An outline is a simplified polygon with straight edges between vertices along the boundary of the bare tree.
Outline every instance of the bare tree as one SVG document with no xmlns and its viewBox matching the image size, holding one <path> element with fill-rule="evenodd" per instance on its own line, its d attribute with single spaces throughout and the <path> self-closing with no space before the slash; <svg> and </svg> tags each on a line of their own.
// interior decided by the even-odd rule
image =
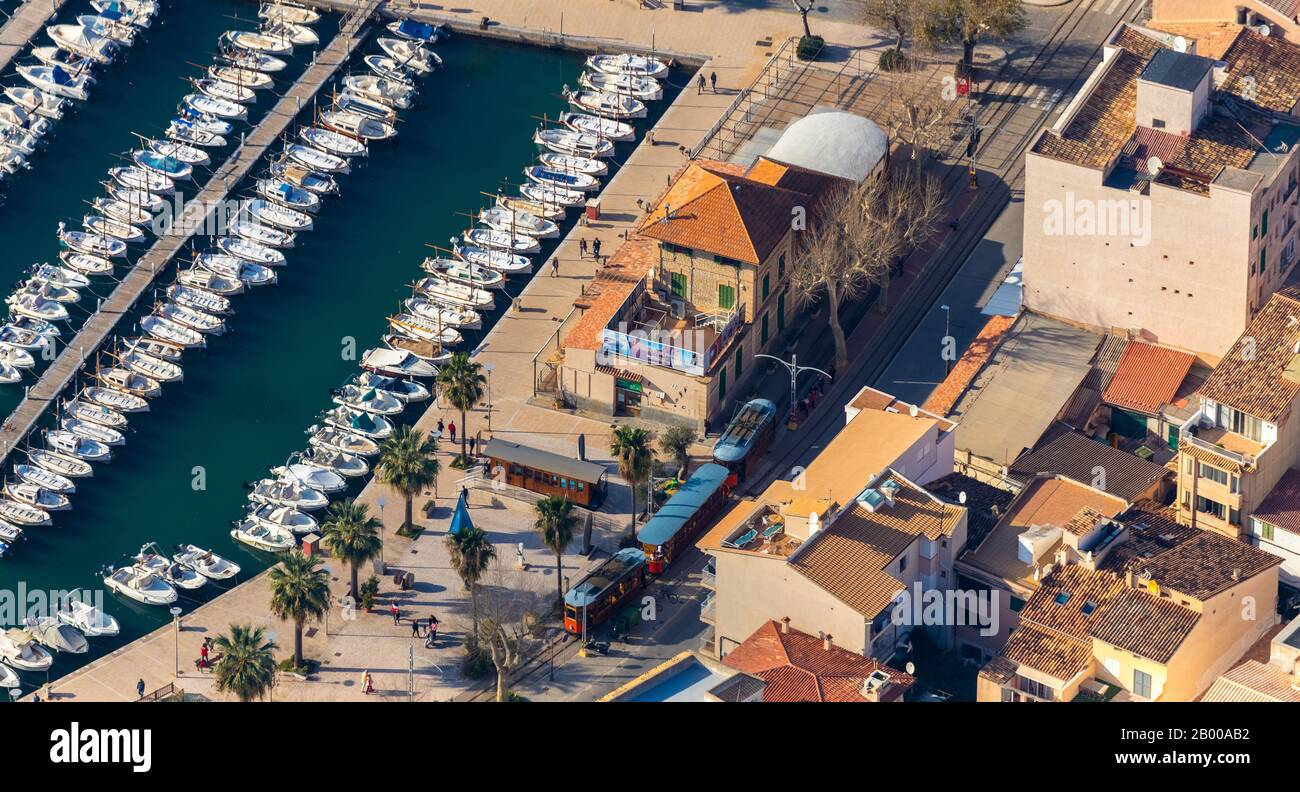
<svg viewBox="0 0 1300 792">
<path fill-rule="evenodd" d="M 798 13 L 800 14 L 806 37 L 813 37 L 809 26 L 808 17 L 809 13 L 814 9 L 814 0 L 808 0 L 806 5 L 801 4 L 798 0 L 791 0 L 792 4 Z"/>
<path fill-rule="evenodd" d="M 836 367 L 843 368 L 848 362 L 846 338 L 838 315 L 843 304 L 861 297 L 874 285 L 881 289 L 880 310 L 885 310 L 888 282 L 899 262 L 931 233 L 945 202 L 939 182 L 915 169 L 896 169 L 855 186 L 843 184 L 828 191 L 817 207 L 816 221 L 803 236 L 791 272 L 791 281 L 797 294 L 810 304 L 825 299 L 835 345 Z"/>
<path fill-rule="evenodd" d="M 916 0 L 919 12 L 917 35 L 931 46 L 961 43 L 963 49 L 962 62 L 963 74 L 970 75 L 973 68 L 973 52 L 978 41 L 985 36 L 1006 37 L 1023 30 L 1027 22 L 1026 13 L 1021 0 Z"/>
<path fill-rule="evenodd" d="M 949 135 L 952 122 L 958 112 L 958 103 L 946 94 L 943 86 L 932 81 L 929 70 L 898 75 L 890 89 L 885 119 L 891 139 L 898 139 L 909 146 L 911 159 L 919 164 L 922 160 L 921 153 L 934 150 Z"/>
<path fill-rule="evenodd" d="M 482 589 L 479 616 L 475 636 L 478 646 L 487 651 L 493 663 L 497 677 L 496 701 L 503 702 L 509 699 L 511 678 L 541 639 L 535 634 L 542 620 L 541 614 L 546 597 L 531 586 L 525 573 L 506 574 L 499 561 L 494 561 L 490 571 L 490 583 Z"/>
<path fill-rule="evenodd" d="M 894 51 L 901 55 L 907 39 L 916 27 L 916 12 L 917 0 L 866 0 L 863 14 L 867 24 L 890 29 L 894 34 L 895 40 Z"/>
</svg>

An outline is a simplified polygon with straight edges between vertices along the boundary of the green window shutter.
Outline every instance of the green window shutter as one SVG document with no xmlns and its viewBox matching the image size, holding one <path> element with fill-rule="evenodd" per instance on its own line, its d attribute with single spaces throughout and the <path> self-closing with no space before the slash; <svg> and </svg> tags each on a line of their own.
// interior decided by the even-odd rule
<svg viewBox="0 0 1300 792">
<path fill-rule="evenodd" d="M 1260 229 L 1261 236 L 1267 236 L 1268 230 L 1268 219 L 1269 213 L 1267 209 L 1265 209 L 1262 214 Z"/>
<path fill-rule="evenodd" d="M 717 301 L 720 308 L 725 309 L 730 309 L 734 307 L 735 303 L 735 290 L 733 286 L 723 284 L 719 284 Z"/>
<path fill-rule="evenodd" d="M 742 347 L 738 345 L 735 354 L 735 360 L 736 376 L 738 380 L 742 376 L 743 366 L 743 352 Z"/>
<path fill-rule="evenodd" d="M 769 331 L 768 314 L 763 314 L 761 321 L 760 345 L 764 346 L 768 343 Z"/>
<path fill-rule="evenodd" d="M 686 277 L 684 273 L 674 272 L 670 274 L 670 281 L 671 291 L 674 296 L 684 297 L 686 292 Z"/>
<path fill-rule="evenodd" d="M 778 331 L 783 331 L 785 328 L 785 293 L 783 292 L 778 296 L 777 315 L 777 323 Z"/>
<path fill-rule="evenodd" d="M 1261 274 L 1265 272 L 1266 266 L 1266 256 L 1267 252 L 1266 248 L 1262 248 L 1260 252 L 1259 265 L 1259 271 Z"/>
<path fill-rule="evenodd" d="M 786 258 L 785 254 L 780 254 L 778 261 L 778 280 L 783 280 L 785 276 L 786 262 Z"/>
<path fill-rule="evenodd" d="M 720 370 L 719 381 L 719 402 L 723 401 L 726 397 L 727 379 L 727 375 L 725 366 Z"/>
<path fill-rule="evenodd" d="M 763 277 L 762 286 L 762 299 L 766 300 L 770 293 L 770 275 L 766 273 Z"/>
</svg>

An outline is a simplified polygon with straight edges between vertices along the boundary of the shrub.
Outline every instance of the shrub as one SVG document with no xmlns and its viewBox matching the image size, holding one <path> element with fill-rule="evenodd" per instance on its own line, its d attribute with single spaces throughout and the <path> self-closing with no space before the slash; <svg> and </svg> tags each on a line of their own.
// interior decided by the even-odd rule
<svg viewBox="0 0 1300 792">
<path fill-rule="evenodd" d="M 379 580 L 377 575 L 371 574 L 369 578 L 361 585 L 359 595 L 359 605 L 365 611 L 370 611 L 373 606 L 378 594 L 379 588 Z"/>
<path fill-rule="evenodd" d="M 490 654 L 481 648 L 474 642 L 466 643 L 464 658 L 461 667 L 461 674 L 467 678 L 480 679 L 495 674 L 496 670 Z"/>
<path fill-rule="evenodd" d="M 824 39 L 819 36 L 802 36 L 799 41 L 796 54 L 799 60 L 808 61 L 814 60 L 817 58 L 824 46 Z"/>
<path fill-rule="evenodd" d="M 882 54 L 879 59 L 879 68 L 885 72 L 900 72 L 909 71 L 911 66 L 909 58 L 900 50 L 896 49 L 889 49 Z"/>
</svg>

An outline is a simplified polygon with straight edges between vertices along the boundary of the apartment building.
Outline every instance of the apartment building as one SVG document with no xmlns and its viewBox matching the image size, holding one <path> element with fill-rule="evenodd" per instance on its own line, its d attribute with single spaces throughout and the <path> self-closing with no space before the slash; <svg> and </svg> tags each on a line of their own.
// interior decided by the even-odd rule
<svg viewBox="0 0 1300 792">
<path fill-rule="evenodd" d="M 1211 362 L 1224 354 L 1268 296 L 1283 284 L 1296 262 L 1297 145 L 1300 141 L 1300 45 L 1244 27 L 1177 25 L 1178 33 L 1124 24 L 1104 44 L 1103 60 L 1053 126 L 1041 132 L 1026 154 L 1026 205 L 1029 209 L 1024 228 L 1024 305 L 1031 310 L 1091 328 L 1119 329 L 1152 342 L 1195 353 Z"/>
<path fill-rule="evenodd" d="M 1259 30 L 1266 26 L 1270 36 L 1278 36 L 1293 41 L 1300 39 L 1300 7 L 1292 0 L 1151 0 L 1151 22 L 1171 29 L 1181 23 L 1203 24 L 1216 22 L 1234 26 L 1250 26 Z"/>
</svg>

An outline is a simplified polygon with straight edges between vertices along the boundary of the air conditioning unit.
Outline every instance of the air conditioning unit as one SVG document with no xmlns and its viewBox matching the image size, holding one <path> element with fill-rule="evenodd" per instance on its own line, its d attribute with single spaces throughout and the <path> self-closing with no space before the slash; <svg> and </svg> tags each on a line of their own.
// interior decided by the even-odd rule
<svg viewBox="0 0 1300 792">
<path fill-rule="evenodd" d="M 686 306 L 684 301 L 680 300 L 673 300 L 671 303 L 671 315 L 677 319 L 685 319 L 686 315 Z"/>
</svg>

